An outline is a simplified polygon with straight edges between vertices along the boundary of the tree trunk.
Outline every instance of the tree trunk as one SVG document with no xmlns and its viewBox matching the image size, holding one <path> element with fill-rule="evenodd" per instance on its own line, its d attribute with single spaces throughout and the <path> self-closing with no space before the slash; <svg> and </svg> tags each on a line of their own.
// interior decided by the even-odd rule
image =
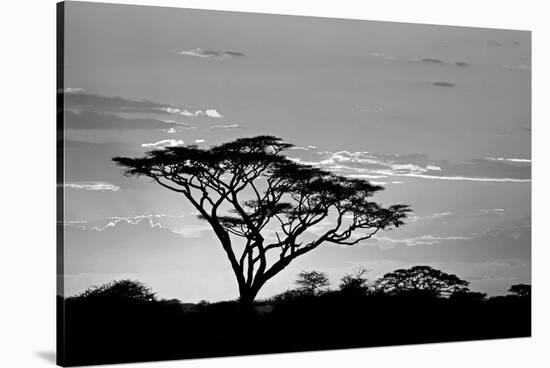
<svg viewBox="0 0 550 368">
<path fill-rule="evenodd" d="M 254 289 L 246 286 L 243 286 L 239 288 L 240 295 L 239 300 L 240 304 L 244 306 L 252 306 L 255 299 L 259 290 Z"/>
</svg>

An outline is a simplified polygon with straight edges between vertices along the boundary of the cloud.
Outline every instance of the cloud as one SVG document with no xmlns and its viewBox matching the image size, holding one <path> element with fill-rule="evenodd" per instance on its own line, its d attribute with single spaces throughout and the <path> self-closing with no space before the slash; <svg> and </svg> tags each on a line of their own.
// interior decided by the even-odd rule
<svg viewBox="0 0 550 368">
<path fill-rule="evenodd" d="M 68 183 L 61 185 L 65 188 L 81 190 L 92 191 L 119 191 L 120 187 L 109 183 L 101 182 L 71 182 L 73 183 Z"/>
<path fill-rule="evenodd" d="M 448 82 L 440 81 L 436 81 L 438 82 L 433 82 L 432 85 L 440 87 L 455 87 L 455 84 Z"/>
<path fill-rule="evenodd" d="M 437 237 L 429 235 L 401 240 L 388 238 L 379 238 L 378 240 L 396 244 L 394 248 L 382 249 L 376 247 L 379 251 L 374 250 L 378 258 L 393 260 L 401 260 L 411 262 L 449 261 L 472 262 L 483 262 L 500 259 L 520 259 L 529 260 L 531 256 L 531 240 L 530 227 L 520 226 L 512 226 L 508 228 L 489 230 L 478 236 L 453 236 Z"/>
<path fill-rule="evenodd" d="M 513 162 L 520 163 L 531 163 L 531 159 L 527 159 L 511 158 L 503 158 L 501 157 L 497 158 L 487 157 L 486 160 L 495 161 Z"/>
<path fill-rule="evenodd" d="M 430 179 L 440 180 L 463 181 L 486 182 L 498 182 L 503 183 L 507 182 L 512 183 L 526 183 L 531 182 L 531 179 L 525 179 L 503 178 L 476 177 L 452 176 L 436 176 L 432 175 L 412 174 L 397 175 L 400 176 L 404 176 L 417 178 Z"/>
<path fill-rule="evenodd" d="M 205 141 L 205 139 L 197 139 L 196 138 L 195 143 L 199 144 L 200 143 L 204 143 Z"/>
<path fill-rule="evenodd" d="M 106 272 L 142 272 L 159 273 L 178 270 L 200 270 L 206 266 L 219 270 L 224 269 L 230 270 L 226 263 L 223 252 L 212 235 L 206 242 L 204 238 L 198 239 L 185 237 L 169 229 L 159 225 L 154 219 L 146 218 L 136 220 L 123 218 L 111 220 L 112 224 L 102 228 L 81 228 L 74 226 L 66 227 L 64 252 L 65 273 L 72 274 Z"/>
<path fill-rule="evenodd" d="M 419 62 L 430 64 L 448 65 L 452 66 L 465 67 L 470 65 L 470 64 L 464 61 L 457 61 L 453 63 L 444 61 L 440 59 L 434 58 L 424 58 L 419 60 L 421 61 Z"/>
<path fill-rule="evenodd" d="M 127 224 L 137 225 L 144 220 L 148 223 L 151 228 L 159 227 L 157 228 L 164 228 L 158 223 L 154 222 L 151 216 L 138 216 L 134 217 L 113 217 L 109 218 L 109 222 L 102 226 L 95 226 L 88 229 L 99 231 L 104 231 L 109 228 L 117 226 L 119 223 L 123 222 Z"/>
<path fill-rule="evenodd" d="M 165 112 L 169 113 L 170 114 L 175 114 L 180 113 L 180 109 L 179 108 L 171 107 L 161 107 L 160 109 Z"/>
<path fill-rule="evenodd" d="M 197 128 L 196 127 L 190 124 L 184 122 L 167 119 L 159 119 L 159 121 L 164 122 L 162 123 L 173 125 L 172 128 L 172 129 L 176 127 L 190 130 L 194 130 Z"/>
<path fill-rule="evenodd" d="M 432 165 L 427 165 L 426 168 L 428 170 L 435 171 L 439 171 L 443 170 L 438 166 Z"/>
<path fill-rule="evenodd" d="M 175 51 L 180 55 L 197 57 L 202 58 L 211 58 L 221 60 L 237 57 L 237 58 L 246 56 L 241 52 L 232 50 L 222 51 L 211 50 L 207 49 L 195 48 L 196 49 L 189 50 Z"/>
<path fill-rule="evenodd" d="M 432 57 L 416 58 L 404 58 L 400 57 L 386 56 L 385 54 L 376 52 L 377 53 L 371 53 L 371 56 L 388 60 L 397 60 L 416 63 L 429 64 L 436 66 L 465 67 L 469 66 L 470 64 L 464 61 L 457 61 L 453 62 L 440 59 Z M 446 48 L 448 46 L 442 46 Z"/>
<path fill-rule="evenodd" d="M 177 114 L 188 117 L 200 117 L 219 118 L 223 118 L 223 117 L 217 110 L 213 109 L 208 109 L 204 111 L 200 110 L 193 112 L 186 110 L 187 109 L 182 110 L 178 108 L 168 107 L 162 109 L 163 111 L 168 113 L 171 114 Z"/>
<path fill-rule="evenodd" d="M 197 128 L 187 123 L 173 120 L 169 120 L 148 118 L 123 118 L 116 115 L 85 111 L 79 113 L 75 113 L 70 111 L 65 111 L 65 129 L 93 130 L 138 130 L 165 129 L 168 127 L 175 129 L 193 130 Z"/>
<path fill-rule="evenodd" d="M 220 113 L 213 109 L 210 109 L 205 111 L 206 116 L 213 118 L 223 118 L 223 117 Z"/>
<path fill-rule="evenodd" d="M 496 208 L 494 209 L 483 209 L 479 211 L 474 215 L 478 216 L 499 216 L 504 215 L 505 210 L 500 208 Z"/>
<path fill-rule="evenodd" d="M 444 237 L 428 235 L 421 236 L 403 239 L 394 239 L 387 237 L 372 237 L 378 241 L 383 241 L 392 243 L 405 244 L 408 246 L 429 245 L 438 244 L 445 241 L 455 240 L 469 240 L 473 237 L 459 236 L 444 236 Z"/>
<path fill-rule="evenodd" d="M 424 220 L 429 221 L 444 218 L 449 217 L 454 215 L 453 212 L 447 211 L 445 212 L 439 212 L 424 216 L 418 216 L 414 215 L 409 217 L 406 222 L 415 222 Z"/>
<path fill-rule="evenodd" d="M 191 117 L 195 117 L 196 116 L 195 113 L 193 113 L 187 110 L 183 110 L 178 112 L 176 112 L 183 116 Z"/>
<path fill-rule="evenodd" d="M 439 59 L 433 58 L 424 58 L 420 60 L 424 63 L 439 64 L 443 64 L 443 61 Z"/>
<path fill-rule="evenodd" d="M 124 134 L 115 136 L 113 141 L 103 142 L 94 142 L 70 139 L 64 139 L 65 161 L 65 166 L 71 168 L 65 172 L 65 183 L 100 182 L 110 183 L 119 187 L 125 190 L 129 188 L 141 190 L 147 190 L 151 185 L 148 181 L 127 177 L 121 174 L 121 169 L 112 160 L 113 157 L 134 157 L 141 156 L 145 150 L 140 147 L 141 141 L 137 140 L 132 143 L 123 141 L 118 139 L 126 137 Z M 159 132 L 158 135 L 163 134 Z"/>
<path fill-rule="evenodd" d="M 229 125 L 215 125 L 208 128 L 208 130 L 213 130 L 217 129 L 224 130 L 234 130 L 242 128 L 242 126 L 238 124 L 231 124 Z"/>
<path fill-rule="evenodd" d="M 140 101 L 117 97 L 110 97 L 94 94 L 84 93 L 81 91 L 65 94 L 65 105 L 66 109 L 75 109 L 102 112 L 120 113 L 129 112 L 156 113 L 175 107 L 167 104 L 162 104 L 145 100 Z"/>
<path fill-rule="evenodd" d="M 143 143 L 141 146 L 145 148 L 159 148 L 180 146 L 184 144 L 184 140 L 166 139 L 153 143 Z"/>
<path fill-rule="evenodd" d="M 205 116 L 211 118 L 224 118 L 216 109 L 197 110 L 194 112 L 169 104 L 163 104 L 144 100 L 140 101 L 117 97 L 110 97 L 94 94 L 85 93 L 78 89 L 74 89 L 65 95 L 65 106 L 66 110 L 74 112 L 88 112 L 116 114 L 131 113 L 138 113 L 153 114 L 164 113 L 174 115 L 176 114 L 187 117 L 194 117 Z"/>
<path fill-rule="evenodd" d="M 462 219 L 482 217 L 501 216 L 505 214 L 505 210 L 501 208 L 495 208 L 493 209 L 485 209 L 464 211 L 454 212 L 447 211 L 434 213 L 422 216 L 414 215 L 409 216 L 406 221 L 410 223 L 414 223 L 420 221 L 432 221 L 442 219 L 447 219 L 451 218 L 456 219 L 462 218 Z"/>
<path fill-rule="evenodd" d="M 426 155 L 418 154 L 381 154 L 369 152 L 329 151 L 307 150 L 296 147 L 295 151 L 299 157 L 292 157 L 294 161 L 308 164 L 328 170 L 344 176 L 367 179 L 380 179 L 392 177 L 406 177 L 420 179 L 458 181 L 487 182 L 502 183 L 506 182 L 515 183 L 527 183 L 531 181 L 531 164 L 529 159 L 498 159 L 490 158 L 474 159 L 469 162 L 457 164 L 441 160 L 437 161 L 429 159 Z M 309 158 L 303 159 L 306 155 Z"/>
<path fill-rule="evenodd" d="M 312 145 L 307 145 L 309 146 L 295 146 L 288 148 L 291 150 L 300 150 L 305 151 L 316 150 L 317 148 L 317 147 Z"/>
<path fill-rule="evenodd" d="M 440 235 L 426 234 L 421 236 L 399 239 L 387 236 L 380 236 L 363 242 L 354 247 L 344 247 L 336 245 L 321 246 L 315 253 L 310 256 L 311 261 L 328 262 L 332 265 L 367 261 L 371 262 L 394 261 L 405 262 L 413 264 L 421 264 L 431 262 L 461 262 L 470 264 L 500 260 L 522 260 L 529 261 L 531 257 L 531 238 L 530 227 L 513 225 L 505 228 L 489 230 L 479 234 L 472 234 L 464 235 L 460 234 Z"/>
<path fill-rule="evenodd" d="M 180 220 L 186 217 L 185 215 L 152 214 L 143 214 L 145 215 L 129 216 L 112 216 L 102 220 L 90 222 L 91 221 L 82 221 L 88 225 L 83 227 L 84 229 L 100 231 L 104 231 L 109 228 L 117 226 L 121 223 L 136 225 L 143 221 L 145 221 L 152 228 L 159 227 L 157 228 L 169 229 L 173 231 L 172 227 L 174 226 L 173 220 Z"/>
<path fill-rule="evenodd" d="M 68 87 L 64 89 L 61 89 L 57 92 L 62 93 L 68 94 L 73 93 L 80 93 L 84 91 L 82 88 L 74 88 Z"/>
<path fill-rule="evenodd" d="M 86 224 L 88 224 L 88 221 L 82 220 L 67 220 L 69 221 L 64 221 L 62 222 L 63 226 L 67 227 L 69 226 L 78 227 L 82 229 L 84 229 Z"/>
</svg>

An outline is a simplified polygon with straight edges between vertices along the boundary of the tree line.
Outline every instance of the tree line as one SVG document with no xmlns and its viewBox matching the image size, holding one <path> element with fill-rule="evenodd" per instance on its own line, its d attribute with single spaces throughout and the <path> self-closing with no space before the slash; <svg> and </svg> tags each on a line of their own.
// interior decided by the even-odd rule
<svg viewBox="0 0 550 368">
<path fill-rule="evenodd" d="M 298 297 L 314 297 L 329 293 L 341 293 L 346 295 L 365 296 L 387 295 L 392 296 L 408 296 L 432 298 L 456 298 L 476 300 L 484 300 L 488 297 L 486 293 L 471 291 L 469 287 L 469 282 L 451 274 L 423 265 L 419 265 L 406 269 L 400 269 L 387 273 L 371 282 L 366 276 L 368 272 L 366 268 L 360 267 L 354 271 L 343 275 L 339 281 L 338 290 L 329 290 L 330 282 L 327 274 L 319 271 L 303 271 L 298 274 L 295 283 L 296 287 L 259 302 L 261 303 L 278 302 Z M 92 286 L 83 292 L 68 298 L 68 300 L 130 300 L 142 302 L 158 302 L 159 300 L 156 295 L 149 287 L 138 281 L 130 280 L 120 280 L 104 284 L 100 286 Z M 531 284 L 514 284 L 508 290 L 509 295 L 516 297 L 529 298 L 531 294 Z M 178 299 L 162 300 L 163 302 L 180 303 Z M 200 301 L 201 306 L 210 303 L 207 301 Z"/>
<path fill-rule="evenodd" d="M 63 319 L 59 336 L 64 336 L 60 349 L 60 360 L 66 365 L 77 365 L 270 353 L 360 347 L 519 337 L 531 336 L 531 285 L 517 284 L 511 286 L 507 295 L 489 297 L 485 294 L 469 290 L 467 281 L 424 265 L 390 272 L 373 281 L 366 279 L 367 271 L 361 268 L 342 276 L 336 289 L 331 289 L 327 275 L 319 271 L 304 271 L 297 275 L 295 287 L 274 296 L 243 305 L 238 299 L 228 301 L 189 303 L 175 299 L 161 299 L 145 284 L 132 280 L 121 280 L 90 288 L 79 294 L 66 298 L 58 298 L 58 317 Z"/>
</svg>

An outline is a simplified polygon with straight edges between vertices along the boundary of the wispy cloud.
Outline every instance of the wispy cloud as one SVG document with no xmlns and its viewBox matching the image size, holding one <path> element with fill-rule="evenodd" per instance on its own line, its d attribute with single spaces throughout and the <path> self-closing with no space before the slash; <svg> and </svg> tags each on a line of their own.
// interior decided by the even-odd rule
<svg viewBox="0 0 550 368">
<path fill-rule="evenodd" d="M 177 114 L 188 117 L 199 117 L 220 118 L 224 118 L 216 109 L 196 110 L 194 113 L 186 109 L 181 109 L 174 107 L 165 107 L 160 109 L 170 114 Z"/>
<path fill-rule="evenodd" d="M 530 174 L 530 160 L 524 159 L 503 159 L 497 158 L 475 159 L 465 163 L 457 164 L 444 161 L 438 161 L 430 160 L 426 155 L 416 154 L 401 155 L 397 154 L 379 154 L 368 152 L 359 152 L 339 151 L 335 152 L 311 150 L 295 149 L 299 156 L 308 156 L 309 160 L 298 157 L 291 158 L 295 161 L 319 167 L 350 177 L 368 179 L 387 179 L 382 182 L 392 182 L 386 178 L 394 177 L 437 180 L 506 183 L 526 183 L 531 181 Z"/>
<path fill-rule="evenodd" d="M 409 217 L 407 221 L 409 222 L 426 221 L 431 221 L 449 217 L 453 216 L 453 212 L 447 211 L 445 212 L 440 212 L 427 215 L 423 216 L 418 216 L 414 215 Z"/>
<path fill-rule="evenodd" d="M 87 111 L 83 111 L 78 113 L 67 111 L 65 114 L 65 127 L 68 129 L 91 130 L 137 130 L 166 129 L 167 127 L 177 129 L 193 130 L 197 128 L 192 125 L 181 121 L 164 119 L 146 118 L 124 118 L 113 114 L 109 114 Z"/>
<path fill-rule="evenodd" d="M 71 183 L 67 183 L 62 185 L 64 188 L 81 190 L 94 191 L 116 191 L 120 190 L 120 187 L 109 183 L 103 182 L 73 182 Z"/>
<path fill-rule="evenodd" d="M 186 129 L 191 130 L 195 130 L 196 128 L 196 127 L 190 124 L 184 122 L 172 120 L 170 119 L 158 119 L 162 122 L 168 124 L 172 124 L 177 125 L 178 128 Z M 170 128 L 173 129 L 174 127 Z"/>
<path fill-rule="evenodd" d="M 88 224 L 88 221 L 84 220 L 69 220 L 62 222 L 63 226 L 68 227 L 77 227 L 83 229 L 87 228 L 86 227 L 86 224 Z"/>
<path fill-rule="evenodd" d="M 182 218 L 186 215 L 179 215 L 153 214 L 144 214 L 146 215 L 141 215 L 129 217 L 122 217 L 116 216 L 108 217 L 106 223 L 102 224 L 92 227 L 92 229 L 99 231 L 103 231 L 109 228 L 117 226 L 120 223 L 124 223 L 132 225 L 137 225 L 144 221 L 148 222 L 150 227 L 156 227 L 165 229 L 169 229 L 168 227 L 161 224 L 160 220 L 166 218 Z"/>
<path fill-rule="evenodd" d="M 478 211 L 475 215 L 478 216 L 499 216 L 504 215 L 504 209 L 500 208 L 496 208 L 494 209 L 483 209 Z"/>
<path fill-rule="evenodd" d="M 198 48 L 194 48 L 196 49 L 176 51 L 177 54 L 186 56 L 190 56 L 207 59 L 210 58 L 221 60 L 238 57 L 237 58 L 246 56 L 242 52 L 231 50 L 221 51 Z"/>
<path fill-rule="evenodd" d="M 116 97 L 104 96 L 96 94 L 84 93 L 83 90 L 74 89 L 65 95 L 65 105 L 66 109 L 74 109 L 100 112 L 123 113 L 129 112 L 152 113 L 157 113 L 166 109 L 175 108 L 171 105 L 158 103 L 145 100 L 133 100 L 120 97 Z"/>
<path fill-rule="evenodd" d="M 455 87 L 455 84 L 453 83 L 442 81 L 437 81 L 432 83 L 434 86 L 441 87 Z"/>
<path fill-rule="evenodd" d="M 113 114 L 137 113 L 156 115 L 163 113 L 188 117 L 203 117 L 219 119 L 224 117 L 217 109 L 209 108 L 202 110 L 192 110 L 169 104 L 165 104 L 143 100 L 135 100 L 119 97 L 111 97 L 88 93 L 84 93 L 82 89 L 72 88 L 65 90 L 66 94 L 65 99 L 65 108 L 69 111 L 86 114 L 93 113 L 106 113 L 114 115 L 107 115 L 113 118 L 122 118 Z M 133 119 L 136 120 L 146 120 L 144 119 Z M 179 122 L 175 122 L 181 124 L 186 124 Z"/>
<path fill-rule="evenodd" d="M 470 65 L 469 63 L 461 60 L 457 61 L 444 60 L 437 58 L 433 57 L 413 58 L 408 58 L 389 56 L 379 52 L 374 52 L 376 53 L 371 53 L 371 56 L 387 60 L 394 60 L 411 62 L 431 65 L 435 66 L 448 67 L 446 66 L 455 67 L 465 67 Z"/>
<path fill-rule="evenodd" d="M 462 181 L 485 182 L 506 183 L 504 182 L 513 183 L 526 183 L 531 182 L 531 179 L 500 178 L 480 177 L 449 176 L 437 176 L 433 175 L 413 174 L 402 174 L 396 176 L 403 176 L 408 177 L 428 179 L 441 180 Z"/>
<path fill-rule="evenodd" d="M 211 229 L 209 225 L 199 220 L 193 219 L 195 216 L 190 217 L 183 214 L 179 215 L 159 214 L 144 214 L 133 216 L 111 216 L 101 220 L 89 221 L 84 220 L 65 222 L 65 226 L 96 232 L 112 231 L 122 227 L 135 226 L 139 226 L 143 228 L 151 228 L 162 229 L 186 238 L 198 238 L 202 233 Z M 187 217 L 184 223 L 182 220 Z"/>
<path fill-rule="evenodd" d="M 424 58 L 420 60 L 420 61 L 424 63 L 437 64 L 443 64 L 443 61 L 439 59 L 433 58 Z"/>
<path fill-rule="evenodd" d="M 218 129 L 223 130 L 234 130 L 242 128 L 242 126 L 238 124 L 231 124 L 229 125 L 215 125 L 208 128 L 208 130 L 214 130 Z"/>
<path fill-rule="evenodd" d="M 143 143 L 141 146 L 145 148 L 152 148 L 167 147 L 171 147 L 180 146 L 184 144 L 183 140 L 170 139 L 167 139 L 152 143 Z"/>
<path fill-rule="evenodd" d="M 315 146 L 310 145 L 306 146 L 294 146 L 288 149 L 293 150 L 299 150 L 306 151 L 315 150 L 318 148 Z"/>
<path fill-rule="evenodd" d="M 408 246 L 427 245 L 431 245 L 440 243 L 446 241 L 452 241 L 469 240 L 473 237 L 461 236 L 442 236 L 424 235 L 422 236 L 414 237 L 402 239 L 392 239 L 394 238 L 375 236 L 373 238 L 379 241 L 383 241 L 393 243 L 398 243 L 405 244 Z"/>
<path fill-rule="evenodd" d="M 175 221 L 180 221 L 187 215 L 151 214 L 142 214 L 144 215 L 128 216 L 112 216 L 99 220 L 72 220 L 62 222 L 66 226 L 77 227 L 84 230 L 104 231 L 107 229 L 115 227 L 120 224 L 137 225 L 145 221 L 149 227 L 154 227 L 171 230 L 172 226 L 168 226 Z"/>
<path fill-rule="evenodd" d="M 61 89 L 58 91 L 66 94 L 75 93 L 80 93 L 84 91 L 82 88 L 76 88 L 66 87 L 68 88 Z"/>
<path fill-rule="evenodd" d="M 497 158 L 487 157 L 486 160 L 495 161 L 513 162 L 522 163 L 531 163 L 531 159 L 527 159 L 511 158 L 505 158 L 499 157 Z"/>
</svg>

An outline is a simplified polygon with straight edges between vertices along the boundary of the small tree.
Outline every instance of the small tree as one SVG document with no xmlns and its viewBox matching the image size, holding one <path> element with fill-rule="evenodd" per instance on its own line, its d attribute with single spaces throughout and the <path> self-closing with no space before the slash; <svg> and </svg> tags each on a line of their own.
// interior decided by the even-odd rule
<svg viewBox="0 0 550 368">
<path fill-rule="evenodd" d="M 156 300 L 155 292 L 154 294 L 150 288 L 138 281 L 128 280 L 118 280 L 120 281 L 115 281 L 99 286 L 92 286 L 80 294 L 71 298 L 76 299 L 120 299 L 150 302 Z"/>
<path fill-rule="evenodd" d="M 376 291 L 392 294 L 399 294 L 410 293 L 434 296 L 449 296 L 457 292 L 463 292 L 468 291 L 469 282 L 461 279 L 455 275 L 446 273 L 427 266 L 415 266 L 409 269 L 400 269 L 386 274 L 381 278 L 377 280 L 374 286 Z"/>
<path fill-rule="evenodd" d="M 365 292 L 367 289 L 367 284 L 368 280 L 364 275 L 369 271 L 363 267 L 361 267 L 353 273 L 346 274 L 341 278 L 340 282 L 339 287 L 342 292 L 352 292 L 354 293 L 359 292 Z"/>
<path fill-rule="evenodd" d="M 295 282 L 298 287 L 298 290 L 304 294 L 313 295 L 317 294 L 321 289 L 329 286 L 330 284 L 328 277 L 326 273 L 315 271 L 303 271 L 298 274 L 298 278 Z"/>
<path fill-rule="evenodd" d="M 510 293 L 516 296 L 521 297 L 530 297 L 531 295 L 531 285 L 527 284 L 514 284 L 516 285 L 512 285 L 508 291 Z"/>
<path fill-rule="evenodd" d="M 196 146 L 175 146 L 151 151 L 139 158 L 117 157 L 112 160 L 124 167 L 126 175 L 144 176 L 149 178 L 155 183 L 184 197 L 198 212 L 200 218 L 208 222 L 223 248 L 237 280 L 241 303 L 251 304 L 261 287 L 295 259 L 315 249 L 322 244 L 329 243 L 352 246 L 375 235 L 378 231 L 400 226 L 410 210 L 407 205 L 398 204 L 385 207 L 371 201 L 371 197 L 384 188 L 361 179 L 343 177 L 313 166 L 299 163 L 284 156 L 281 152 L 293 146 L 273 136 L 259 136 L 250 138 L 242 138 L 207 149 L 202 149 Z M 308 231 L 314 226 L 325 229 L 321 234 Z"/>
</svg>

